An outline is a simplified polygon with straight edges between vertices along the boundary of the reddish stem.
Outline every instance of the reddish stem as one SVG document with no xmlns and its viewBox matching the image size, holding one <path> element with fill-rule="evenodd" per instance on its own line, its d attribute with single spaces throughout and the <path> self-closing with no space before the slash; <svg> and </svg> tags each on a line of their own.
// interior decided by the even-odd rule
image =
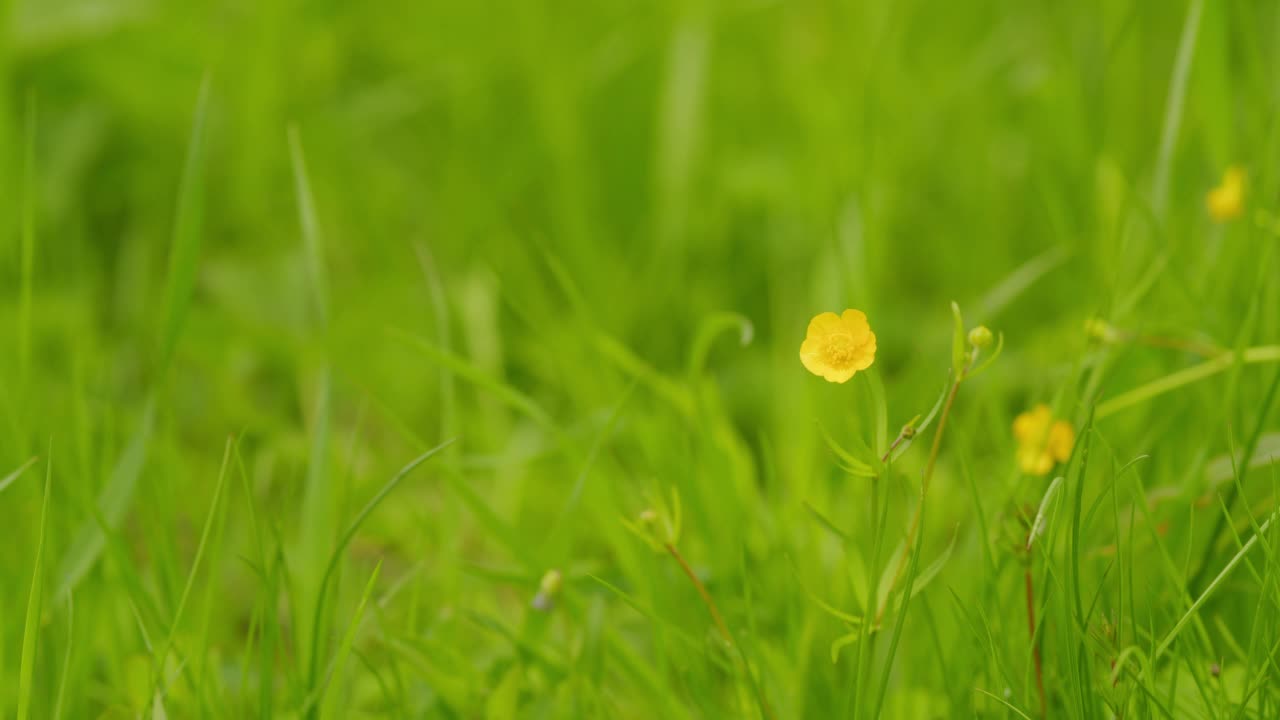
<svg viewBox="0 0 1280 720">
<path fill-rule="evenodd" d="M 664 545 L 670 555 L 674 557 L 694 585 L 708 609 L 724 642 L 729 646 L 733 646 L 732 638 L 726 625 L 717 607 L 706 588 L 672 542 Z M 768 720 L 776 720 L 773 710 L 764 695 L 763 688 L 757 688 L 758 698 L 763 713 Z M 745 667 L 745 656 L 744 658 L 744 672 L 751 673 L 750 667 Z"/>
<path fill-rule="evenodd" d="M 1032 651 L 1040 708 L 1040 714 L 1042 718 L 1046 717 L 1047 709 L 1046 696 L 1043 682 L 1041 654 L 1036 637 L 1036 630 L 1032 568 L 1029 563 L 1025 570 L 1025 585 L 1029 638 L 1032 645 Z"/>
<path fill-rule="evenodd" d="M 675 558 L 694 585 L 711 614 L 720 634 L 726 645 L 732 646 L 733 642 L 727 627 L 718 609 L 706 588 L 683 557 L 672 543 L 667 543 L 665 546 L 668 552 Z"/>
</svg>

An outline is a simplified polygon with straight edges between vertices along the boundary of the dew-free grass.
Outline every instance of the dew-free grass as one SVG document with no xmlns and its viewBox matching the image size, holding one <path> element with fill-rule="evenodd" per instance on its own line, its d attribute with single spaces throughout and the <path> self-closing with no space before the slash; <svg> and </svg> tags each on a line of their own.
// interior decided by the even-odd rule
<svg viewBox="0 0 1280 720">
<path fill-rule="evenodd" d="M 0 569 L 0 717 L 647 718 L 1265 718 L 1280 715 L 1277 662 L 1280 321 L 1276 6 L 1266 2 L 943 3 L 939 2 L 364 3 L 16 1 L 0 6 Z M 807 343 L 811 319 L 861 314 Z"/>
</svg>

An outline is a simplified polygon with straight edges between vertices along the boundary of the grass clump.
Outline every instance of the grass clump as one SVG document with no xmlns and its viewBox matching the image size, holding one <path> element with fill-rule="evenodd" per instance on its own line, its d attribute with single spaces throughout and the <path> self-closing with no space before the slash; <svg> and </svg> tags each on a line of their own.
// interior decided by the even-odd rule
<svg viewBox="0 0 1280 720">
<path fill-rule="evenodd" d="M 180 3 L 15 0 L 0 11 L 0 523 L 0 717 L 560 718 L 879 717 L 1265 718 L 1280 715 L 1276 668 L 1280 330 L 1280 141 L 1274 116 L 1280 8 L 1257 2 L 1027 4 L 902 2 L 720 3 Z"/>
</svg>

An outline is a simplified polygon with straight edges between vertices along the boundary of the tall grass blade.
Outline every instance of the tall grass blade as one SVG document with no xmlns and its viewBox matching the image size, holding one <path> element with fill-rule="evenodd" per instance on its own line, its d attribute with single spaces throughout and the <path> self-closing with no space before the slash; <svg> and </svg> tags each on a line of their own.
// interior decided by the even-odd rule
<svg viewBox="0 0 1280 720">
<path fill-rule="evenodd" d="M 43 559 L 45 546 L 52 473 L 52 442 L 50 442 L 49 459 L 46 463 L 46 474 L 32 581 L 29 594 L 24 626 L 22 650 L 19 673 L 17 720 L 28 720 L 32 711 L 33 680 L 43 599 L 44 580 Z"/>
<path fill-rule="evenodd" d="M 185 161 L 179 186 L 169 261 L 165 301 L 166 314 L 161 342 L 161 377 L 168 367 L 185 323 L 194 292 L 203 232 L 205 136 L 212 79 L 206 75 L 200 90 Z"/>
<path fill-rule="evenodd" d="M 308 689 L 312 691 L 317 687 L 318 660 L 322 644 L 320 637 L 320 622 L 323 615 L 326 594 L 330 578 L 336 569 L 347 547 L 366 519 L 409 473 L 425 461 L 454 443 L 456 439 L 450 439 L 427 451 L 411 461 L 392 477 L 366 505 L 358 513 L 341 538 L 331 554 L 320 583 L 312 623 L 312 643 L 308 668 Z"/>
<path fill-rule="evenodd" d="M 20 247 L 20 281 L 18 319 L 18 339 L 17 348 L 19 364 L 18 379 L 20 396 L 24 395 L 31 362 L 32 300 L 36 236 L 37 192 L 38 188 L 35 167 L 36 159 L 35 155 L 37 116 L 37 107 L 35 97 L 32 93 L 27 99 L 23 162 Z"/>
<path fill-rule="evenodd" d="M 328 712 L 323 713 L 327 717 L 334 717 L 338 711 L 325 703 L 328 690 L 333 683 L 335 678 L 341 678 L 345 672 L 346 665 L 352 649 L 357 632 L 360 628 L 367 605 L 377 581 L 382 567 L 383 562 L 379 561 L 367 582 L 354 614 L 343 637 L 337 654 L 324 681 L 313 696 L 312 703 L 320 703 Z"/>
<path fill-rule="evenodd" d="M 295 184 L 295 190 L 311 292 L 314 312 L 319 326 L 324 329 L 328 323 L 327 283 L 320 227 L 299 131 L 296 126 L 290 126 L 288 133 L 288 143 Z"/>
<path fill-rule="evenodd" d="M 178 602 L 167 634 L 154 659 L 153 689 L 158 699 L 163 693 L 163 675 L 170 649 L 173 648 L 176 638 L 191 591 L 199 571 L 222 500 L 222 496 L 229 470 L 235 438 L 228 438 L 210 506 L 190 570 Z"/>
</svg>

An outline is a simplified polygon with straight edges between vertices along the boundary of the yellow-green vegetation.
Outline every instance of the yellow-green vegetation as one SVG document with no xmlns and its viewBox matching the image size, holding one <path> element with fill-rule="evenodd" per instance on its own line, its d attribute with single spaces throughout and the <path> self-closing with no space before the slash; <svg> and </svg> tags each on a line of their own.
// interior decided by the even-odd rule
<svg viewBox="0 0 1280 720">
<path fill-rule="evenodd" d="M 125 718 L 1126 718 L 1280 718 L 1280 410 L 1280 4 L 1266 0 L 1035 2 L 692 0 L 615 1 L 9 0 L 0 14 L 0 719 Z"/>
</svg>

